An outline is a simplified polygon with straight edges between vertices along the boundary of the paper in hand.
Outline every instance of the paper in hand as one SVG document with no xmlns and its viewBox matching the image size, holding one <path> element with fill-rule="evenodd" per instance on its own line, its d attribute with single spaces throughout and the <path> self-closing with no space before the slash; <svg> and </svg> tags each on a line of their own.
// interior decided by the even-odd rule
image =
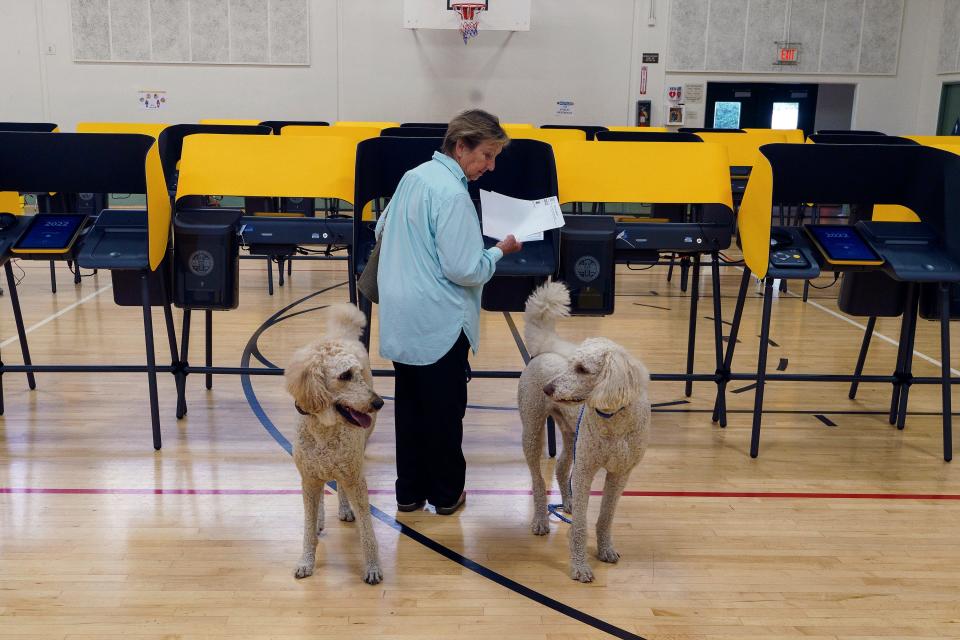
<svg viewBox="0 0 960 640">
<path fill-rule="evenodd" d="M 502 240 L 512 234 L 520 242 L 543 240 L 543 232 L 550 229 L 559 228 L 565 224 L 556 196 L 532 201 L 514 198 L 490 191 L 480 190 L 483 224 L 483 235 L 499 240 Z"/>
</svg>

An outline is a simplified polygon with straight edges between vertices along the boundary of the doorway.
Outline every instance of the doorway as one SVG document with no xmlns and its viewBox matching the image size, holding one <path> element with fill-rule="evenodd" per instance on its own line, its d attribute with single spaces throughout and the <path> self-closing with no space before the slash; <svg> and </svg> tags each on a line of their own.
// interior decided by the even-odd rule
<svg viewBox="0 0 960 640">
<path fill-rule="evenodd" d="M 707 95 L 704 126 L 708 127 L 729 129 L 748 128 L 802 129 L 807 134 L 812 133 L 816 114 L 818 91 L 817 84 L 743 83 L 709 82 L 707 86 Z"/>
<path fill-rule="evenodd" d="M 942 89 L 938 122 L 937 135 L 960 135 L 960 83 L 944 83 Z"/>
</svg>

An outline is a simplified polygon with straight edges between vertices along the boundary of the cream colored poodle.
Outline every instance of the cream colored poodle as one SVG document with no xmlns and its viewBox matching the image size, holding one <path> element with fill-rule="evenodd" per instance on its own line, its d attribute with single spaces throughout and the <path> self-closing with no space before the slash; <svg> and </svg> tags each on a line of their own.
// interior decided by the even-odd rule
<svg viewBox="0 0 960 640">
<path fill-rule="evenodd" d="M 562 436 L 563 446 L 556 468 L 564 510 L 573 514 L 570 533 L 571 577 L 580 582 L 592 582 L 593 574 L 586 560 L 587 509 L 592 481 L 600 468 L 607 470 L 596 533 L 599 560 L 615 564 L 620 558 L 612 543 L 611 526 L 616 505 L 632 470 L 641 460 L 646 448 L 651 411 L 647 393 L 649 375 L 644 365 L 616 343 L 604 338 L 590 338 L 576 345 L 559 338 L 555 331 L 555 320 L 569 315 L 570 293 L 562 283 L 548 282 L 533 293 L 525 305 L 525 340 L 531 359 L 519 379 L 519 405 L 523 428 L 523 449 L 532 476 L 534 507 L 532 530 L 535 535 L 545 535 L 549 531 L 546 490 L 540 467 L 546 418 L 552 416 Z"/>
<path fill-rule="evenodd" d="M 353 521 L 355 517 L 350 502 L 357 510 L 364 564 L 363 580 L 371 585 L 382 581 L 377 541 L 373 532 L 367 485 L 363 472 L 363 459 L 366 442 L 374 427 L 375 414 L 385 403 L 375 392 L 367 352 L 358 340 L 365 323 L 364 314 L 350 304 L 330 306 L 327 333 L 323 339 L 298 350 L 285 371 L 286 385 L 301 416 L 292 456 L 301 475 L 304 513 L 303 553 L 294 573 L 298 579 L 313 575 L 318 533 L 324 529 L 324 488 L 326 482 L 336 479 L 340 521 Z"/>
</svg>

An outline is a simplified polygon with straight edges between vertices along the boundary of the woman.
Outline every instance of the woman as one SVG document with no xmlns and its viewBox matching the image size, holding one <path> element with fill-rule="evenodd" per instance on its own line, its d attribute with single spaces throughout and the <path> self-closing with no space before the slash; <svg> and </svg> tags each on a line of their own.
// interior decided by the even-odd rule
<svg viewBox="0 0 960 640">
<path fill-rule="evenodd" d="M 380 355 L 395 364 L 396 494 L 399 511 L 418 511 L 429 500 L 439 514 L 450 515 L 464 504 L 465 462 L 461 446 L 469 376 L 468 347 L 476 353 L 479 343 L 479 313 L 482 287 L 494 274 L 497 261 L 504 255 L 521 250 L 521 245 L 511 235 L 491 249 L 484 249 L 478 217 L 466 184 L 495 168 L 495 159 L 509 140 L 496 117 L 482 110 L 469 110 L 458 115 L 450 122 L 440 151 L 429 161 L 406 173 L 377 225 L 376 234 L 382 237 L 378 270 Z"/>
</svg>

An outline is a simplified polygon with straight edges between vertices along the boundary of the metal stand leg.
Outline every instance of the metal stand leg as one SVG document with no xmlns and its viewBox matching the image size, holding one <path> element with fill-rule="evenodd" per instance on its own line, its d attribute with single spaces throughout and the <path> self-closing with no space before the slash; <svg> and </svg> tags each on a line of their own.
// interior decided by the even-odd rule
<svg viewBox="0 0 960 640">
<path fill-rule="evenodd" d="M 862 373 L 872 336 L 874 332 L 875 326 L 877 320 L 876 316 L 871 316 L 868 320 L 854 373 L 856 379 L 852 381 L 848 395 L 849 399 L 855 399 L 857 393 L 859 382 L 859 378 Z"/>
<path fill-rule="evenodd" d="M 670 257 L 668 272 L 666 278 L 667 283 L 671 282 L 674 269 L 676 261 L 676 254 L 671 254 Z"/>
<path fill-rule="evenodd" d="M 762 318 L 755 398 L 750 451 L 751 458 L 758 457 L 760 431 L 762 418 L 763 402 L 770 323 L 773 293 L 773 279 L 768 277 L 765 280 Z"/>
<path fill-rule="evenodd" d="M 905 310 L 901 317 L 901 325 L 898 343 L 898 348 L 897 359 L 894 373 L 895 379 L 892 388 L 890 409 L 888 418 L 889 424 L 894 425 L 896 422 L 902 384 L 902 378 L 904 370 L 904 362 L 909 331 L 909 325 L 908 312 Z M 908 291 L 907 300 L 908 305 L 912 293 Z"/>
<path fill-rule="evenodd" d="M 740 286 L 726 352 L 723 363 L 723 369 L 729 373 L 731 367 L 744 305 L 750 278 L 751 272 L 748 268 L 744 268 Z M 728 380 L 721 380 L 712 418 L 714 422 L 718 421 L 721 428 L 725 428 L 727 424 L 725 398 L 725 392 Z"/>
<path fill-rule="evenodd" d="M 911 294 L 908 298 L 908 307 L 906 311 L 910 321 L 906 347 L 904 351 L 904 382 L 901 387 L 897 420 L 898 431 L 904 429 L 907 411 L 910 386 L 911 386 L 913 353 L 914 350 L 917 322 L 920 285 L 911 284 Z"/>
<path fill-rule="evenodd" d="M 30 353 L 23 321 L 22 313 L 17 289 L 11 263 L 8 260 L 4 266 L 8 287 L 10 291 L 10 299 L 22 353 L 24 364 L 28 366 L 32 364 Z M 36 383 L 34 374 L 28 371 L 27 375 L 28 387 L 32 390 L 36 389 Z"/>
<path fill-rule="evenodd" d="M 278 274 L 278 283 L 280 287 L 283 287 L 285 283 L 284 262 L 284 256 L 277 256 Z"/>
<path fill-rule="evenodd" d="M 723 371 L 724 351 L 722 337 L 722 313 L 720 288 L 719 255 L 716 251 L 711 254 L 712 261 L 711 268 L 714 326 L 715 357 L 716 365 L 716 374 L 721 375 Z M 725 396 L 719 394 L 720 384 L 720 379 L 717 380 L 718 390 L 718 396 L 721 404 L 720 411 L 725 412 Z"/>
<path fill-rule="evenodd" d="M 183 313 L 182 340 L 180 349 L 181 367 L 187 368 L 188 363 L 189 338 L 191 323 L 191 309 L 184 309 Z M 187 374 L 183 371 L 180 381 L 180 385 L 178 389 L 178 394 L 177 419 L 182 419 L 187 412 L 187 405 L 185 395 Z"/>
<path fill-rule="evenodd" d="M 3 415 L 5 411 L 4 397 L 2 380 L 3 378 L 3 364 L 2 357 L 0 357 L 0 415 Z"/>
<path fill-rule="evenodd" d="M 802 301 L 807 302 L 809 297 L 810 281 L 806 280 L 804 284 L 802 296 Z"/>
<path fill-rule="evenodd" d="M 68 261 L 68 265 L 72 265 L 73 269 L 73 281 L 75 285 L 81 284 L 81 275 L 79 265 L 72 261 Z"/>
<path fill-rule="evenodd" d="M 55 262 L 51 260 L 49 263 L 51 283 L 51 287 L 52 293 L 57 294 L 57 287 L 55 267 Z"/>
<path fill-rule="evenodd" d="M 939 283 L 940 303 L 941 355 L 941 381 L 943 421 L 943 440 L 944 460 L 948 462 L 952 461 L 952 413 L 950 351 L 950 334 L 949 330 L 950 314 L 950 286 L 946 283 Z"/>
<path fill-rule="evenodd" d="M 548 455 L 552 458 L 556 457 L 557 450 L 556 437 L 556 431 L 554 419 L 548 416 L 546 423 L 547 429 L 547 443 Z"/>
<path fill-rule="evenodd" d="M 268 288 L 268 295 L 274 295 L 273 272 L 272 257 L 268 255 L 267 260 Z"/>
<path fill-rule="evenodd" d="M 150 407 L 154 449 L 158 451 L 161 447 L 161 437 L 159 415 L 159 410 L 153 328 L 148 275 L 148 271 L 142 271 L 140 275 L 141 281 L 141 293 L 146 349 L 147 367 Z"/>
<path fill-rule="evenodd" d="M 686 371 L 687 375 L 692 375 L 694 367 L 697 317 L 699 290 L 700 262 L 700 254 L 694 254 L 693 259 L 693 275 L 690 299 L 690 312 L 688 332 L 688 345 Z M 688 379 L 685 383 L 685 396 L 689 398 L 692 394 L 692 380 Z"/>
<path fill-rule="evenodd" d="M 286 262 L 287 264 L 287 274 L 288 276 L 292 276 L 292 266 L 293 262 L 292 258 L 288 258 Z"/>
<path fill-rule="evenodd" d="M 205 361 L 207 367 L 212 367 L 213 363 L 213 319 L 212 310 L 205 310 L 205 339 L 206 357 Z M 213 379 L 212 374 L 205 374 L 205 385 L 207 390 L 212 390 Z"/>
<path fill-rule="evenodd" d="M 357 293 L 358 299 L 358 307 L 364 314 L 366 318 L 366 323 L 361 336 L 361 341 L 369 352 L 370 345 L 370 329 L 372 313 L 372 302 L 369 300 L 358 291 Z"/>
<path fill-rule="evenodd" d="M 690 260 L 688 256 L 684 256 L 680 258 L 681 280 L 681 292 L 686 292 L 687 290 L 688 276 L 690 264 Z"/>
</svg>

